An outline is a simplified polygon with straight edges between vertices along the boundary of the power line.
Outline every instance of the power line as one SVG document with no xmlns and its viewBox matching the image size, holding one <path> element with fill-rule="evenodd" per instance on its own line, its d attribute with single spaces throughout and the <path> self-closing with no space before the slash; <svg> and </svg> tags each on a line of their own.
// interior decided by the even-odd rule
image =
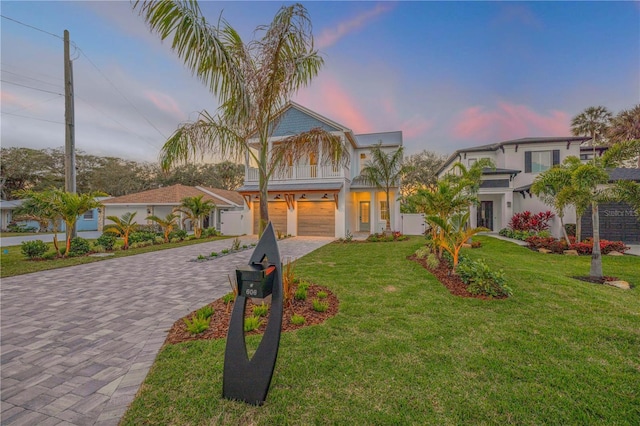
<svg viewBox="0 0 640 426">
<path fill-rule="evenodd" d="M 44 84 L 56 87 L 56 88 L 60 88 L 60 83 L 53 83 L 32 77 L 27 76 L 22 74 L 9 71 L 3 69 L 2 72 L 3 73 L 11 74 L 16 76 L 30 80 L 31 80 Z"/>
<path fill-rule="evenodd" d="M 64 96 L 64 94 L 59 93 L 47 90 L 21 84 L 0 79 L 1 82 L 18 86 L 47 93 L 54 94 L 61 96 Z"/>
<path fill-rule="evenodd" d="M 19 108 L 10 112 L 11 113 L 15 113 L 24 110 L 28 109 L 36 105 L 42 104 L 50 101 L 59 99 L 61 99 L 57 96 L 50 98 L 43 101 L 35 102 L 26 106 Z"/>
<path fill-rule="evenodd" d="M 150 125 L 166 140 L 167 138 L 139 109 L 117 88 L 117 87 L 91 60 L 81 48 L 74 44 L 74 46 L 89 62 L 102 76 L 127 102 L 130 105 L 142 116 L 145 120 Z"/>
<path fill-rule="evenodd" d="M 51 123 L 64 125 L 66 123 L 44 119 L 33 117 L 16 114 L 7 112 L 1 112 L 1 114 L 6 115 L 14 116 L 24 118 L 41 121 L 49 122 Z"/>
<path fill-rule="evenodd" d="M 4 15 L 0 15 L 3 18 L 14 22 L 24 26 L 41 32 L 52 36 L 57 38 L 63 41 L 63 37 L 60 36 L 42 29 L 22 22 L 12 18 L 10 18 Z"/>
</svg>

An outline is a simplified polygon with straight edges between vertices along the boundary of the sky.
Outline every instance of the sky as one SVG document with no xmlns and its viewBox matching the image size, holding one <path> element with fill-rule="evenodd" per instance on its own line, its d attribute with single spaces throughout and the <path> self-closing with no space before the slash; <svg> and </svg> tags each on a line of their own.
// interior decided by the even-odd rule
<svg viewBox="0 0 640 426">
<path fill-rule="evenodd" d="M 292 100 L 350 129 L 356 134 L 402 130 L 406 155 L 428 150 L 445 155 L 466 147 L 525 137 L 570 135 L 570 119 L 589 106 L 603 105 L 615 113 L 640 103 L 640 2 L 429 2 L 316 1 L 303 3 L 311 17 L 316 45 L 326 63 L 308 87 L 301 89 Z M 1 111 L 0 142 L 3 147 L 55 148 L 64 146 L 63 30 L 70 32 L 74 76 L 76 148 L 88 154 L 119 157 L 139 161 L 156 161 L 163 143 L 182 122 L 195 119 L 199 111 L 216 112 L 216 98 L 187 70 L 168 42 L 161 42 L 127 1 L 17 2 L 1 1 Z M 222 15 L 240 34 L 245 42 L 252 40 L 256 26 L 270 23 L 280 7 L 290 2 L 227 2 L 207 1 L 200 4 L 207 19 L 214 25 Z"/>
</svg>

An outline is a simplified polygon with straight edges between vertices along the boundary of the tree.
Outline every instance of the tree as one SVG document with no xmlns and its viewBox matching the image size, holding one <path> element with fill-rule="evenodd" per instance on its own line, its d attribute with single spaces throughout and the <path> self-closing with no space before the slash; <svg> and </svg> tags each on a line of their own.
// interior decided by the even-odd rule
<svg viewBox="0 0 640 426">
<path fill-rule="evenodd" d="M 134 2 L 134 8 L 138 8 L 152 30 L 158 33 L 161 39 L 171 38 L 173 48 L 186 65 L 209 89 L 219 100 L 218 110 L 213 116 L 206 111 L 201 112 L 198 121 L 182 124 L 162 147 L 161 163 L 166 170 L 174 163 L 185 162 L 198 155 L 215 153 L 227 159 L 251 158 L 258 168 L 260 199 L 260 231 L 268 221 L 268 182 L 273 173 L 285 163 L 284 158 L 296 161 L 321 152 L 323 162 L 344 163 L 348 160 L 348 154 L 340 138 L 318 128 L 284 139 L 271 147 L 269 140 L 276 126 L 279 114 L 298 89 L 308 84 L 323 65 L 323 60 L 314 48 L 310 19 L 305 8 L 299 4 L 281 7 L 269 26 L 259 26 L 255 33 L 263 37 L 244 44 L 239 34 L 221 17 L 218 27 L 210 26 L 202 15 L 197 2 L 157 1 Z"/>
<path fill-rule="evenodd" d="M 58 224 L 62 217 L 57 207 L 59 204 L 57 198 L 60 192 L 53 189 L 43 191 L 21 190 L 16 192 L 17 196 L 25 199 L 22 205 L 15 210 L 16 217 L 37 220 L 42 228 L 43 224 L 46 229 L 51 223 L 53 234 L 53 243 L 55 251 L 59 254 L 60 250 L 57 235 L 59 228 Z"/>
<path fill-rule="evenodd" d="M 243 165 L 228 161 L 224 161 L 212 165 L 206 170 L 211 172 L 211 178 L 212 182 L 209 186 L 216 188 L 233 191 L 243 185 L 245 174 L 245 169 Z"/>
<path fill-rule="evenodd" d="M 640 103 L 634 107 L 628 110 L 624 110 L 618 113 L 612 120 L 607 135 L 611 144 L 614 144 L 626 141 L 640 140 Z M 638 155 L 636 159 L 637 168 L 640 168 L 640 155 Z"/>
<path fill-rule="evenodd" d="M 114 223 L 106 225 L 103 229 L 103 233 L 111 232 L 123 238 L 123 250 L 127 250 L 129 247 L 129 235 L 136 230 L 140 226 L 133 220 L 138 212 L 126 212 L 121 217 L 113 216 L 109 216 L 106 218 Z"/>
<path fill-rule="evenodd" d="M 427 221 L 433 226 L 439 228 L 442 232 L 438 233 L 439 237 L 436 240 L 436 245 L 441 248 L 450 253 L 453 259 L 452 274 L 456 275 L 456 268 L 459 262 L 459 254 L 462 247 L 472 236 L 480 232 L 488 231 L 488 229 L 480 227 L 472 228 L 466 226 L 469 220 L 470 212 L 454 214 L 445 221 L 441 217 L 435 216 L 427 216 Z"/>
<path fill-rule="evenodd" d="M 187 197 L 181 200 L 181 206 L 174 209 L 174 212 L 179 212 L 185 215 L 182 221 L 184 225 L 185 220 L 191 220 L 193 226 L 195 238 L 200 238 L 202 231 L 202 219 L 210 213 L 216 207 L 214 202 L 210 200 L 203 200 L 203 194 L 195 197 Z"/>
<path fill-rule="evenodd" d="M 568 168 L 560 166 L 555 166 L 537 175 L 530 190 L 547 205 L 552 206 L 560 220 L 563 235 L 568 246 L 570 243 L 564 224 L 564 212 L 567 205 L 567 198 L 559 196 L 564 189 L 571 186 L 571 172 Z"/>
<path fill-rule="evenodd" d="M 371 160 L 368 160 L 361 171 L 361 176 L 365 183 L 372 185 L 385 192 L 387 209 L 385 232 L 391 232 L 390 221 L 390 191 L 392 187 L 399 186 L 401 177 L 403 173 L 402 160 L 403 162 L 403 148 L 401 147 L 394 152 L 385 152 L 382 148 L 382 141 L 371 148 Z"/>
<path fill-rule="evenodd" d="M 158 224 L 162 228 L 164 236 L 164 241 L 165 243 L 169 242 L 169 234 L 174 230 L 177 225 L 177 220 L 179 216 L 173 213 L 169 213 L 164 219 L 154 215 L 148 216 L 145 220 L 150 220 Z"/>
<path fill-rule="evenodd" d="M 590 136 L 593 149 L 593 154 L 595 159 L 595 146 L 602 144 L 603 138 L 606 137 L 612 114 L 605 106 L 598 106 L 596 107 L 589 107 L 579 114 L 572 118 L 571 125 L 571 131 L 574 136 Z"/>
<path fill-rule="evenodd" d="M 407 197 L 415 193 L 420 189 L 428 188 L 434 186 L 437 181 L 437 171 L 445 163 L 446 158 L 431 151 L 423 150 L 423 151 L 405 158 L 404 163 L 404 173 L 401 182 L 401 190 L 403 197 Z"/>
<path fill-rule="evenodd" d="M 57 195 L 55 198 L 55 205 L 61 218 L 65 222 L 66 230 L 66 247 L 65 256 L 67 256 L 70 250 L 70 245 L 74 227 L 79 215 L 81 215 L 92 209 L 103 206 L 100 202 L 96 200 L 96 197 L 105 196 L 106 194 L 100 192 L 96 192 L 81 194 L 68 192 L 56 189 Z"/>
</svg>

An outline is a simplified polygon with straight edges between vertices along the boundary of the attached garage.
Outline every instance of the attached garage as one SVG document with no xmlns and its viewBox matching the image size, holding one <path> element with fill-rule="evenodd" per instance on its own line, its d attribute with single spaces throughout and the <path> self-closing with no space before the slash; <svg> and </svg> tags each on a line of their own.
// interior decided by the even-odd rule
<svg viewBox="0 0 640 426">
<path fill-rule="evenodd" d="M 298 219 L 298 230 L 297 234 L 301 236 L 322 236 L 335 237 L 335 203 L 332 201 L 300 201 L 297 203 Z"/>
<path fill-rule="evenodd" d="M 287 206 L 286 202 L 276 202 L 268 202 L 269 217 L 274 227 L 275 231 L 283 234 L 287 234 Z M 254 215 L 253 228 L 253 233 L 258 235 L 259 230 L 260 206 L 258 201 L 253 202 Z"/>
</svg>

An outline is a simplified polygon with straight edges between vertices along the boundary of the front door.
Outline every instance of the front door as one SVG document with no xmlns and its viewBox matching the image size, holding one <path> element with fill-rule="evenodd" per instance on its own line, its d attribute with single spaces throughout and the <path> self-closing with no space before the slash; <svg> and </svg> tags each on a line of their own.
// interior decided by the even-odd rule
<svg viewBox="0 0 640 426">
<path fill-rule="evenodd" d="M 482 201 L 477 211 L 477 227 L 483 227 L 490 229 L 488 230 L 493 230 L 493 201 Z"/>
<path fill-rule="evenodd" d="M 359 204 L 359 230 L 362 232 L 370 232 L 370 201 L 361 201 Z"/>
</svg>

